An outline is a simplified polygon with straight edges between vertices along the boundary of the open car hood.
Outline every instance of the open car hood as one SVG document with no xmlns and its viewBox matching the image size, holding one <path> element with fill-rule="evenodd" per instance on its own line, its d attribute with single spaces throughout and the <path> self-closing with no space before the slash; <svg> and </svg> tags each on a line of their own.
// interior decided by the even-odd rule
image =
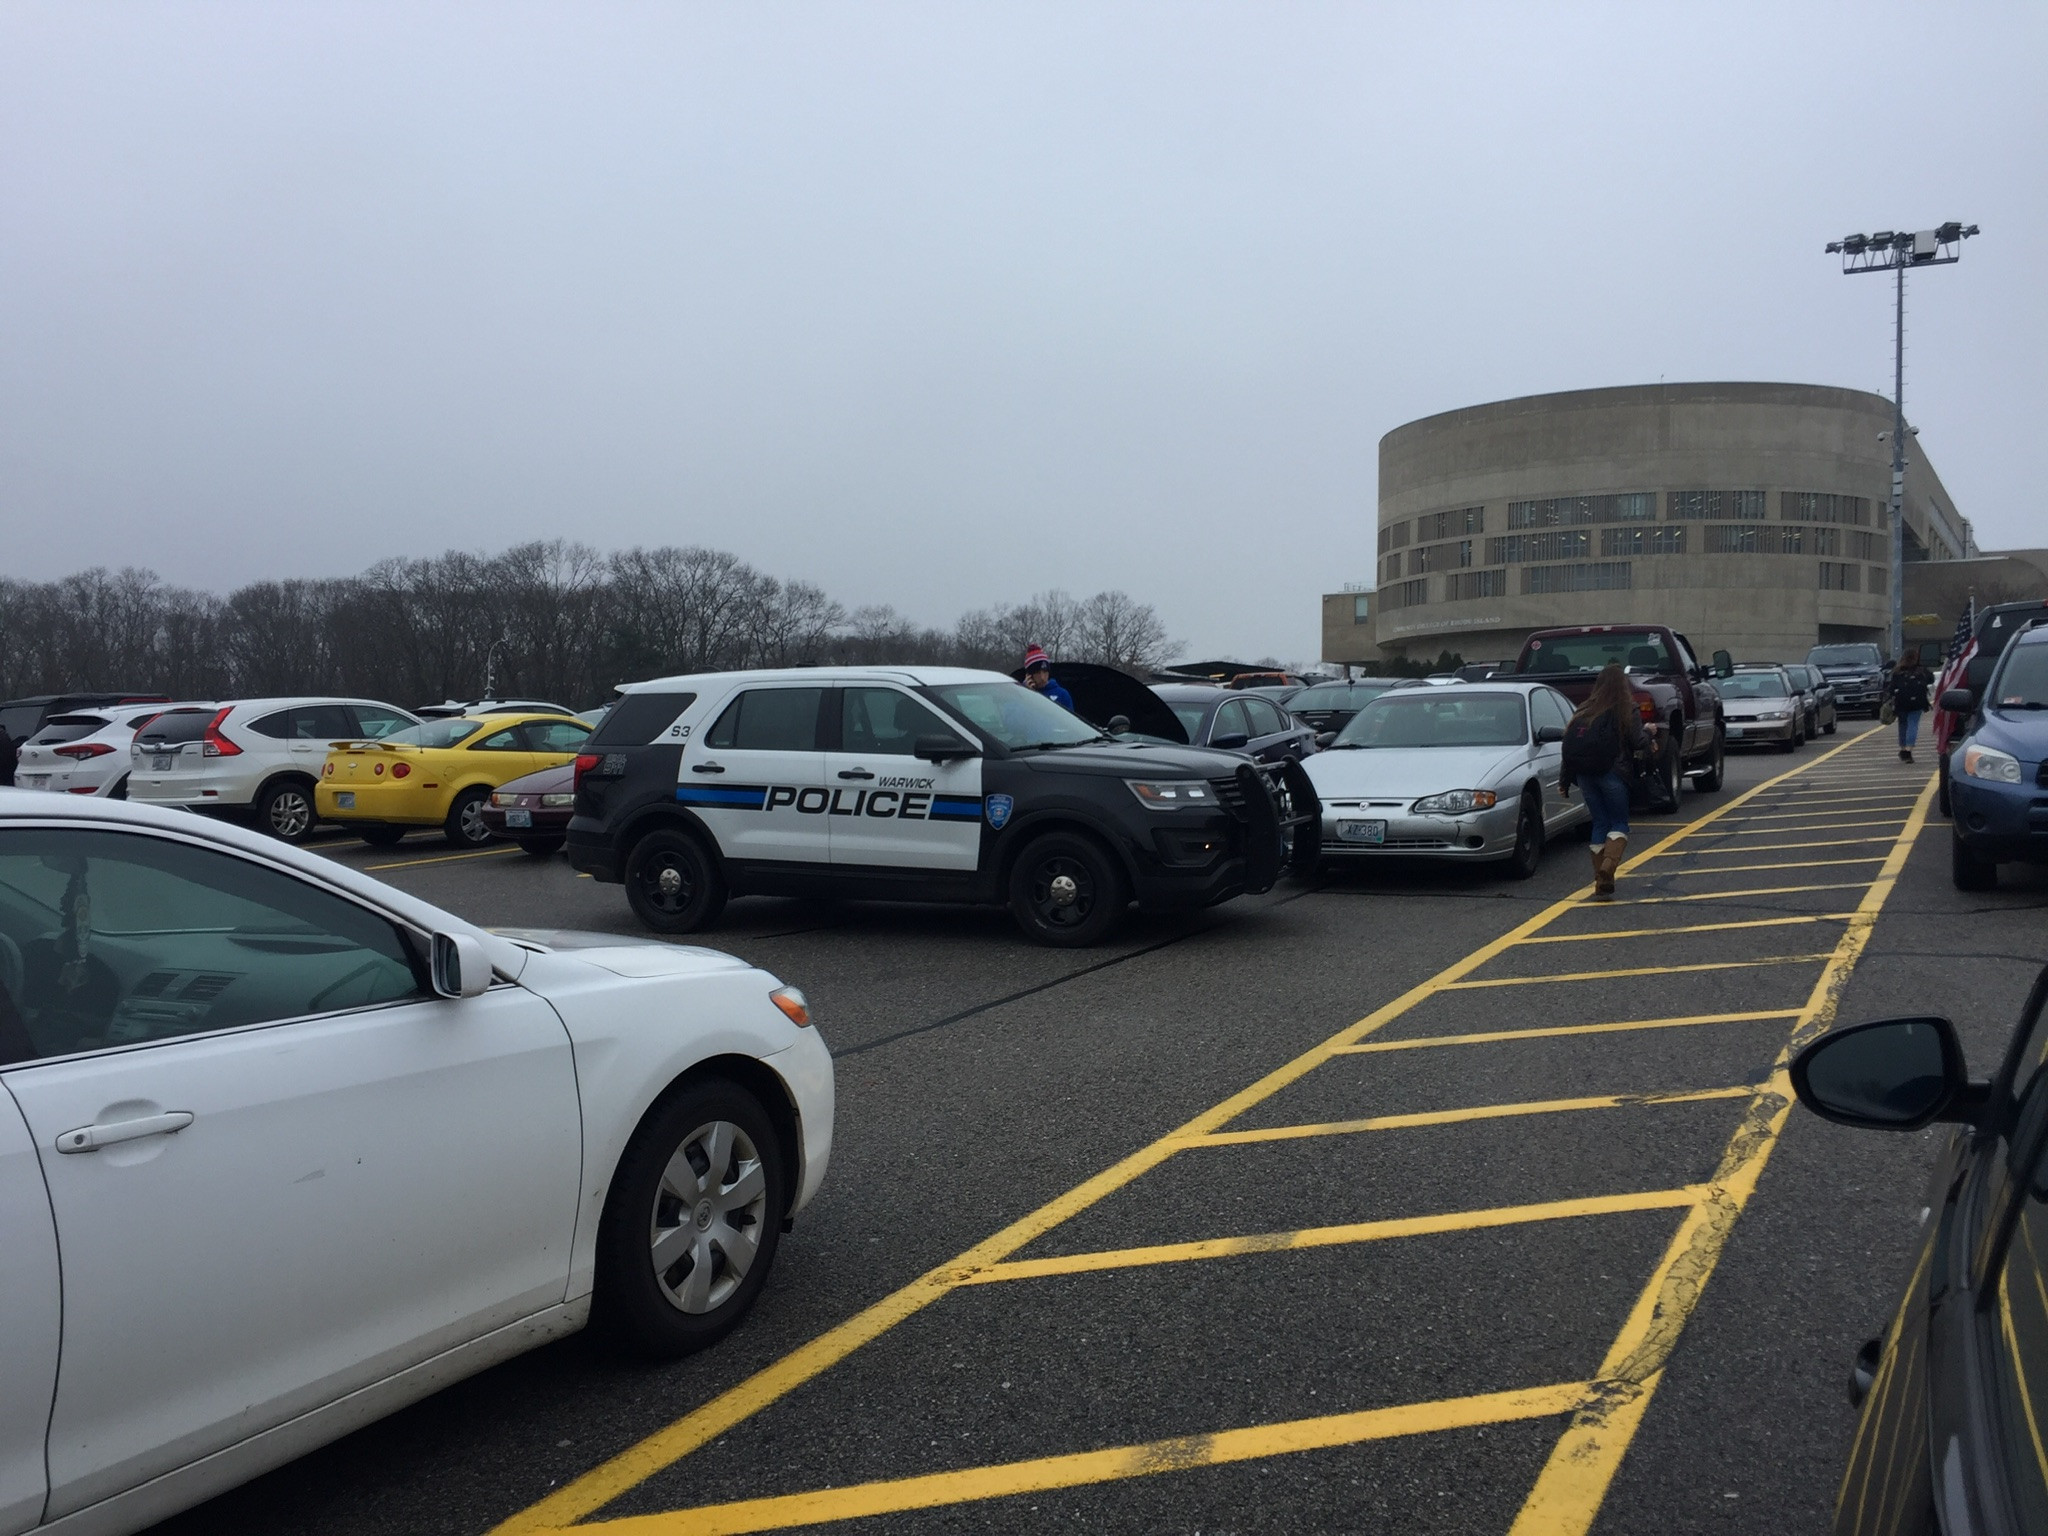
<svg viewBox="0 0 2048 1536">
<path fill-rule="evenodd" d="M 1052 676 L 1072 695 L 1078 716 L 1105 729 L 1117 714 L 1126 717 L 1133 732 L 1179 744 L 1187 744 L 1186 733 L 1172 709 L 1145 684 L 1126 673 L 1105 665 L 1062 661 L 1051 666 Z M 1021 682 L 1021 668 L 1011 674 Z"/>
</svg>

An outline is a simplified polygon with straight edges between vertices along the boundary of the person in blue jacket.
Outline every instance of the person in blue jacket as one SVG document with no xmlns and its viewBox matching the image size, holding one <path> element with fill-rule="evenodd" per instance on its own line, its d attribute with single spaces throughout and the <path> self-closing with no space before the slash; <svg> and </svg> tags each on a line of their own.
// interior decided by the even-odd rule
<svg viewBox="0 0 2048 1536">
<path fill-rule="evenodd" d="M 1071 713 L 1075 712 L 1074 702 L 1069 692 L 1051 677 L 1049 656 L 1042 647 L 1033 644 L 1028 646 L 1024 659 L 1024 685 L 1039 692 Z"/>
</svg>

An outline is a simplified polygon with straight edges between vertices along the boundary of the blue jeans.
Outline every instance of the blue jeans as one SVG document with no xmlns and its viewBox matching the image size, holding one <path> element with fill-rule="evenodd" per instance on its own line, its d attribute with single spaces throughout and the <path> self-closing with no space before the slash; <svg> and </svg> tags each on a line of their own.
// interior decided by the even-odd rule
<svg viewBox="0 0 2048 1536">
<path fill-rule="evenodd" d="M 1590 841 L 1596 849 L 1611 835 L 1627 836 L 1629 830 L 1628 815 L 1631 779 L 1618 767 L 1598 776 L 1580 779 L 1577 786 L 1584 798 L 1591 815 Z"/>
<path fill-rule="evenodd" d="M 1909 712 L 1898 712 L 1897 719 L 1899 745 L 1903 749 L 1910 749 L 1915 745 L 1922 712 L 1917 710 Z"/>
</svg>

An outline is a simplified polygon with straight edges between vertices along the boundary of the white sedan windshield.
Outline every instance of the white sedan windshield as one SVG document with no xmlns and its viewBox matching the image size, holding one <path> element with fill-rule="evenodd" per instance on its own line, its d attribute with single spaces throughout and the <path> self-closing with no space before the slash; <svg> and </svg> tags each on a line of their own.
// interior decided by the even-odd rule
<svg viewBox="0 0 2048 1536">
<path fill-rule="evenodd" d="M 1471 693 L 1456 691 L 1407 691 L 1378 699 L 1352 718 L 1333 744 L 1338 748 L 1402 748 L 1507 746 L 1524 744 L 1528 741 L 1526 713 L 1522 697 L 1514 693 Z"/>
</svg>

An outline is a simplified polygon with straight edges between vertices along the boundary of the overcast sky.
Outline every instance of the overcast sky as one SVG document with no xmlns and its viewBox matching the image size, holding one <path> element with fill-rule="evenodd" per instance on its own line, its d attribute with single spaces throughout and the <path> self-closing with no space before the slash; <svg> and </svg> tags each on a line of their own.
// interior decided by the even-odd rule
<svg viewBox="0 0 2048 1536">
<path fill-rule="evenodd" d="M 933 624 L 1044 588 L 1128 588 L 1198 652 L 1314 657 L 1318 592 L 1372 575 L 1378 437 L 1415 416 L 1525 393 L 1669 379 L 1797 380 L 1890 392 L 1889 285 L 1843 277 L 1822 243 L 1850 231 L 1977 221 L 1964 261 L 1909 284 L 1907 405 L 1948 488 L 1986 546 L 2048 543 L 2040 437 L 2048 411 L 2048 9 L 2036 4 L 1535 5 L 1094 4 L 152 4 L 8 1 L 0 9 L 0 572 L 24 578 L 127 563 L 220 591 L 252 577 L 348 574 L 383 556 L 568 535 L 601 547 L 700 542 Z"/>
</svg>

